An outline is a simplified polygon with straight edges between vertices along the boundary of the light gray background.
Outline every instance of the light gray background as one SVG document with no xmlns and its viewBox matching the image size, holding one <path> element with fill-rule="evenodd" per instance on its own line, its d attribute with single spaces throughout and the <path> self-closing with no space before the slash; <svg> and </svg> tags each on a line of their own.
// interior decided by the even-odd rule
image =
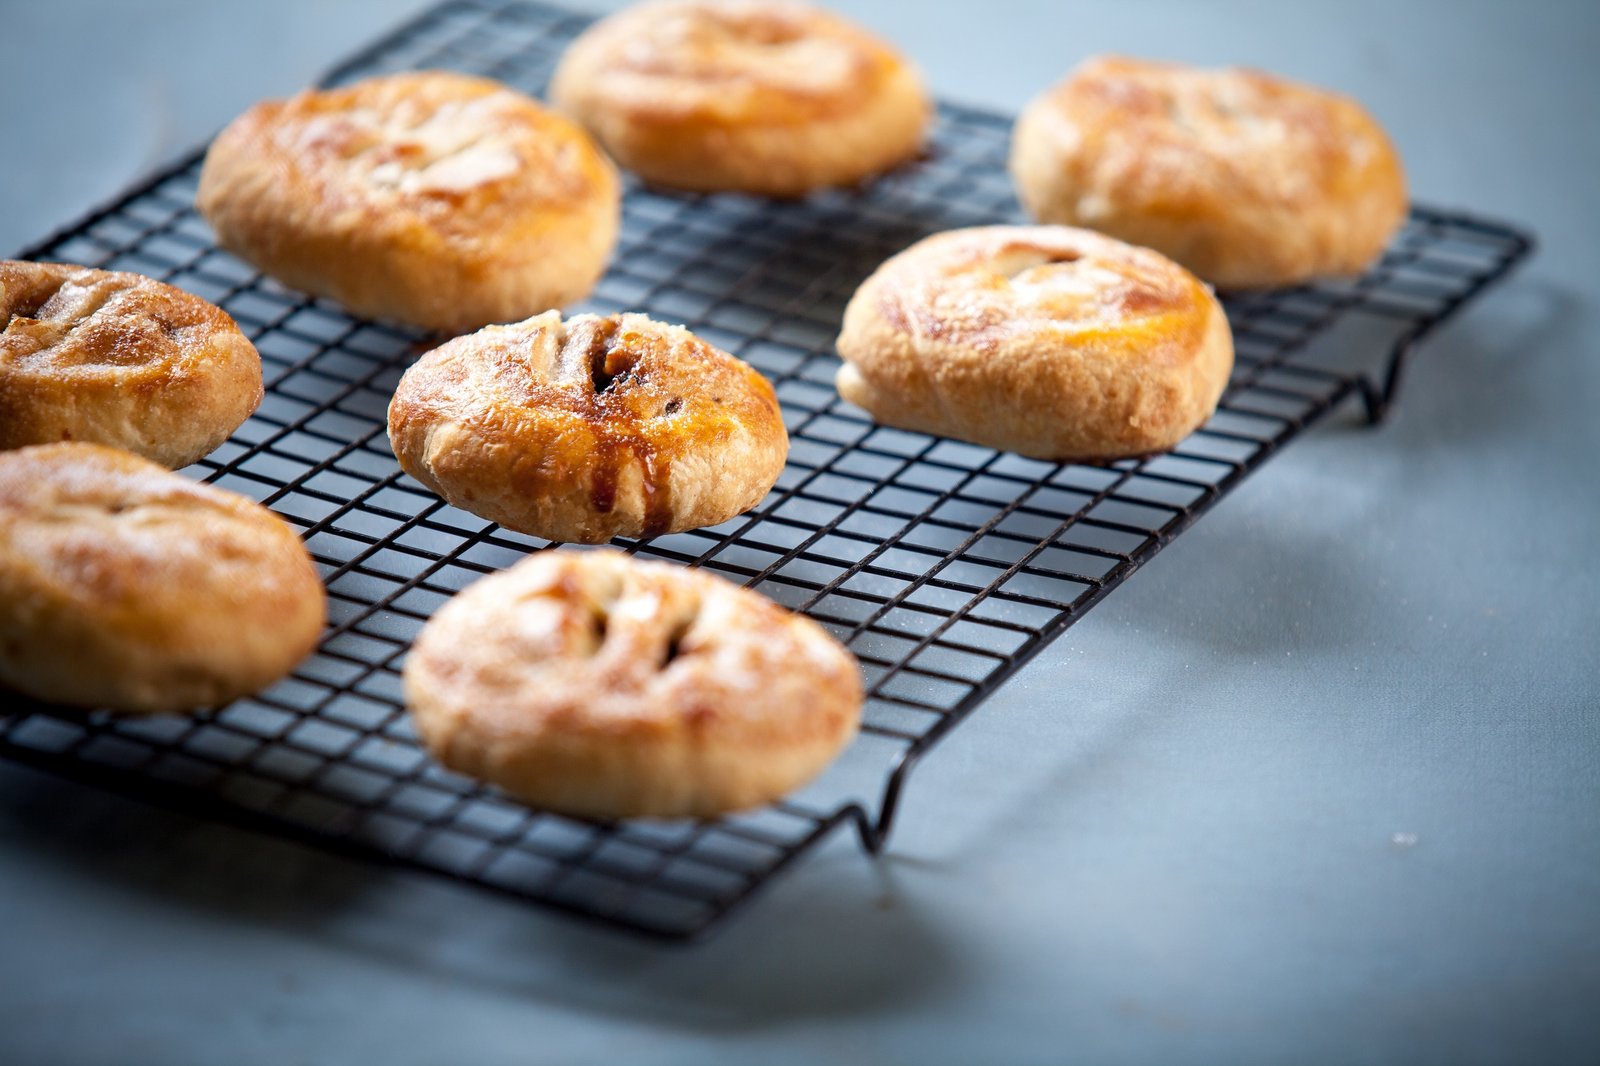
<svg viewBox="0 0 1600 1066">
<path fill-rule="evenodd" d="M 1297 443 L 1057 643 L 935 753 L 912 780 L 891 858 L 873 865 L 846 840 L 803 864 L 705 946 L 669 949 L 591 930 L 494 898 L 152 810 L 9 766 L 0 767 L 0 1055 L 11 1063 L 1040 1062 L 1593 1062 L 1600 1057 L 1600 622 L 1600 473 L 1600 235 L 1595 222 L 1600 4 L 1140 2 L 839 3 L 841 7 L 902 43 L 943 95 L 1013 109 L 1079 58 L 1098 49 L 1260 65 L 1359 95 L 1394 132 L 1418 200 L 1503 216 L 1538 230 L 1539 257 L 1423 350 L 1391 426 L 1368 432 L 1348 414 Z M 409 2 L 5 3 L 0 3 L 0 253 L 15 251 L 267 95 L 288 93 L 419 4 Z"/>
</svg>

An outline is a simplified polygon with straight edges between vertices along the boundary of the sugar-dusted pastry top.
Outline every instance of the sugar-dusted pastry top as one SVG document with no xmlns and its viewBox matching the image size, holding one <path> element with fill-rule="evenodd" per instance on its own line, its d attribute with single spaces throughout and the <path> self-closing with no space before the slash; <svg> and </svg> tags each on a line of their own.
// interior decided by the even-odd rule
<svg viewBox="0 0 1600 1066">
<path fill-rule="evenodd" d="M 874 277 L 871 294 L 884 322 L 912 336 L 994 350 L 1009 341 L 1030 341 L 1042 333 L 1061 336 L 1116 356 L 1156 359 L 1194 347 L 1213 299 L 1199 280 L 1158 254 L 1082 230 L 1059 227 L 994 227 L 952 231 L 929 238 L 885 264 Z"/>
<path fill-rule="evenodd" d="M 704 817 L 772 801 L 817 774 L 856 733 L 863 688 L 854 658 L 814 622 L 706 572 L 640 560 L 614 552 L 547 551 L 472 585 L 437 612 L 415 643 L 404 670 L 407 701 L 421 737 L 443 765 L 496 784 L 532 804 L 587 817 L 661 816 Z"/>
<path fill-rule="evenodd" d="M 413 214 L 446 232 L 474 234 L 493 230 L 498 224 L 522 224 L 529 211 L 578 203 L 612 180 L 602 160 L 583 146 L 570 124 L 526 96 L 491 80 L 438 71 L 388 75 L 341 88 L 304 91 L 289 99 L 256 104 L 226 135 L 242 149 L 252 148 L 281 162 L 294 180 L 303 181 L 330 216 L 349 211 L 369 213 L 375 221 L 395 211 Z"/>
<path fill-rule="evenodd" d="M 682 329 L 635 314 L 563 318 L 553 311 L 514 325 L 487 328 L 426 353 L 402 378 L 389 411 L 390 441 L 404 469 L 452 503 L 515 529 L 554 540 L 597 542 L 616 536 L 649 536 L 721 522 L 760 502 L 782 470 L 789 443 L 773 388 L 756 370 Z"/>
<path fill-rule="evenodd" d="M 1400 162 L 1388 137 L 1363 107 L 1346 97 L 1264 73 L 1240 68 L 1205 69 L 1119 57 L 1090 58 L 1026 108 L 1016 127 L 1011 164 L 1025 205 L 1042 221 L 1082 225 L 1161 251 L 1224 287 L 1285 284 L 1324 274 L 1356 273 L 1372 261 L 1404 216 L 1406 201 Z"/>
<path fill-rule="evenodd" d="M 257 351 L 225 312 L 203 299 L 143 275 L 92 269 L 68 264 L 0 260 L 0 449 L 70 440 L 101 443 L 133 451 L 169 467 L 185 466 L 215 449 L 255 410 L 262 396 L 262 369 Z"/>
<path fill-rule="evenodd" d="M 310 651 L 322 629 L 325 597 L 310 557 L 293 531 L 277 515 L 241 496 L 190 480 L 128 453 L 92 444 L 61 443 L 0 453 L 0 684 L 48 701 L 132 711 L 181 711 L 211 707 L 255 691 L 279 679 Z"/>
<path fill-rule="evenodd" d="M 659 0 L 630 7 L 595 24 L 568 48 L 552 80 L 551 99 L 585 125 L 621 164 L 660 184 L 705 190 L 732 189 L 783 196 L 799 195 L 819 186 L 847 184 L 888 169 L 918 152 L 932 111 L 919 78 L 899 53 L 863 29 L 823 9 L 784 0 Z"/>
<path fill-rule="evenodd" d="M 437 328 L 471 328 L 493 321 L 514 320 L 579 298 L 592 287 L 615 240 L 621 189 L 613 168 L 582 130 L 532 99 L 491 80 L 438 70 L 389 75 L 258 104 L 230 125 L 212 144 L 196 201 L 224 247 L 295 287 L 340 300 L 359 314 L 382 315 Z"/>
<path fill-rule="evenodd" d="M 836 378 L 841 394 L 886 423 L 1049 459 L 1094 459 L 1144 454 L 1170 447 L 1210 416 L 1233 365 L 1231 335 L 1220 305 L 1202 282 L 1161 255 L 1084 230 L 1058 226 L 990 226 L 936 233 L 888 260 L 861 285 L 847 307 L 837 348 L 844 362 Z"/>
</svg>

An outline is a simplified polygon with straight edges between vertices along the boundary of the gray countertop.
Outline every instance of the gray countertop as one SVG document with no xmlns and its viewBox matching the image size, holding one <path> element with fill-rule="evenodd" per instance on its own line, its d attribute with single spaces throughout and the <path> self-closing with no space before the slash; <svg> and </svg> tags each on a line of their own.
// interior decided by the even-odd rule
<svg viewBox="0 0 1600 1066">
<path fill-rule="evenodd" d="M 944 96 L 1013 109 L 1083 55 L 1104 50 L 1266 67 L 1358 95 L 1388 124 L 1406 159 L 1416 199 L 1525 223 L 1542 238 L 1537 258 L 1430 342 L 1415 362 L 1391 425 L 1369 431 L 1347 411 L 1296 443 L 1030 665 L 927 761 L 911 782 L 890 857 L 872 863 L 843 838 L 796 868 L 707 944 L 673 949 L 593 930 L 506 901 L 149 808 L 0 764 L 0 1059 L 30 1063 L 897 1062 L 1592 1062 L 1600 1057 L 1600 474 L 1600 236 L 1596 224 L 1600 7 L 1586 3 L 1056 3 L 839 3 L 903 44 Z M 0 5 L 0 252 L 12 252 L 212 131 L 259 97 L 290 92 L 419 3 L 24 3 Z"/>
</svg>

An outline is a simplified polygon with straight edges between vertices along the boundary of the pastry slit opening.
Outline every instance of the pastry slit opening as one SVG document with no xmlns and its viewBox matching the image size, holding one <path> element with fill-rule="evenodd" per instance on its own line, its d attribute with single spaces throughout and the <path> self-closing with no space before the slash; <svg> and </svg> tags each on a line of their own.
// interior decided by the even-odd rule
<svg viewBox="0 0 1600 1066">
<path fill-rule="evenodd" d="M 804 38 L 805 34 L 800 26 L 791 20 L 780 15 L 757 16 L 741 18 L 734 16 L 724 24 L 731 36 L 743 43 L 758 47 L 780 47 L 790 45 Z"/>
<path fill-rule="evenodd" d="M 592 654 L 598 654 L 607 639 L 609 623 L 609 615 L 605 607 L 598 607 L 592 612 L 590 622 L 592 641 Z"/>
<path fill-rule="evenodd" d="M 633 375 L 639 355 L 617 341 L 619 322 L 614 318 L 595 318 L 581 316 L 572 322 L 562 341 L 558 361 L 561 378 L 579 383 L 586 374 L 594 395 L 601 396 Z"/>
<path fill-rule="evenodd" d="M 597 366 L 593 376 L 594 390 L 596 394 L 602 394 L 609 390 L 612 386 L 620 381 L 625 381 L 629 374 L 628 370 L 616 375 L 608 374 Z"/>
<path fill-rule="evenodd" d="M 39 315 L 45 308 L 71 280 L 71 276 L 60 276 L 48 275 L 34 284 L 28 284 L 35 279 L 27 278 L 10 287 L 0 282 L 0 333 L 15 325 L 22 330 L 38 323 Z"/>
<path fill-rule="evenodd" d="M 998 267 L 999 273 L 1008 280 L 1013 280 L 1031 270 L 1044 266 L 1077 263 L 1082 257 L 1081 253 L 1073 250 L 1058 250 L 1030 249 L 1026 251 L 1018 250 L 1012 252 L 1002 260 Z"/>
<path fill-rule="evenodd" d="M 611 372 L 609 366 L 616 323 L 610 319 L 599 322 L 590 337 L 589 358 L 591 378 L 594 392 L 598 395 L 608 390 L 615 382 L 618 375 Z"/>
<path fill-rule="evenodd" d="M 606 332 L 603 342 L 597 344 L 591 352 L 591 375 L 595 393 L 599 395 L 627 381 L 632 375 L 637 362 L 637 356 L 624 349 L 612 346 L 615 325 L 611 323 L 611 328 Z"/>
<path fill-rule="evenodd" d="M 664 650 L 661 668 L 666 669 L 677 659 L 684 654 L 682 650 L 682 644 L 694 622 L 694 618 L 687 618 L 678 623 L 669 634 Z"/>
<path fill-rule="evenodd" d="M 1174 94 L 1168 93 L 1163 98 L 1163 106 L 1169 120 L 1184 134 L 1193 136 L 1199 134 L 1185 104 Z"/>
</svg>

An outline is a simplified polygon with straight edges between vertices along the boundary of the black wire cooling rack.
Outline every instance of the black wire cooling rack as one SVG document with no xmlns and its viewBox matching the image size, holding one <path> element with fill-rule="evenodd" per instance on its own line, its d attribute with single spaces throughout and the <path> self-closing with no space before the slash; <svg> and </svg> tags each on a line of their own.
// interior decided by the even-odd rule
<svg viewBox="0 0 1600 1066">
<path fill-rule="evenodd" d="M 1529 251 L 1532 242 L 1506 226 L 1418 207 L 1377 268 L 1357 280 L 1227 299 L 1238 353 L 1234 380 L 1213 420 L 1169 455 L 1102 465 L 1057 465 L 875 425 L 835 396 L 833 340 L 848 295 L 881 260 L 925 234 L 950 227 L 1020 219 L 1005 166 L 1010 120 L 987 112 L 943 104 L 930 157 L 867 188 L 779 204 L 744 197 L 661 194 L 630 184 L 615 263 L 583 311 L 639 310 L 688 326 L 774 380 L 793 443 L 777 488 L 756 511 L 715 528 L 622 544 L 632 552 L 712 569 L 820 620 L 860 657 L 870 694 L 861 738 L 823 779 L 784 803 L 723 821 L 588 823 L 531 810 L 433 766 L 415 741 L 402 706 L 398 669 L 414 634 L 434 609 L 466 584 L 544 545 L 450 508 L 399 472 L 384 435 L 386 405 L 403 368 L 431 339 L 401 327 L 352 319 L 339 308 L 284 289 L 217 250 L 192 205 L 201 155 L 186 158 L 108 206 L 22 254 L 151 274 L 221 304 L 256 341 L 270 381 L 261 410 L 194 474 L 263 501 L 301 529 L 329 587 L 332 623 L 317 653 L 279 686 L 215 712 L 186 718 L 126 718 L 13 703 L 0 720 L 0 752 L 29 764 L 198 813 L 315 841 L 336 850 L 432 872 L 610 923 L 673 938 L 702 932 L 838 827 L 852 825 L 869 851 L 882 849 L 913 765 L 1029 659 L 1293 437 L 1353 395 L 1376 421 L 1388 407 L 1410 348 Z M 559 52 L 589 19 L 532 4 L 469 0 L 436 7 L 340 66 L 331 83 L 402 68 L 443 67 L 484 74 L 538 94 Z"/>
</svg>

